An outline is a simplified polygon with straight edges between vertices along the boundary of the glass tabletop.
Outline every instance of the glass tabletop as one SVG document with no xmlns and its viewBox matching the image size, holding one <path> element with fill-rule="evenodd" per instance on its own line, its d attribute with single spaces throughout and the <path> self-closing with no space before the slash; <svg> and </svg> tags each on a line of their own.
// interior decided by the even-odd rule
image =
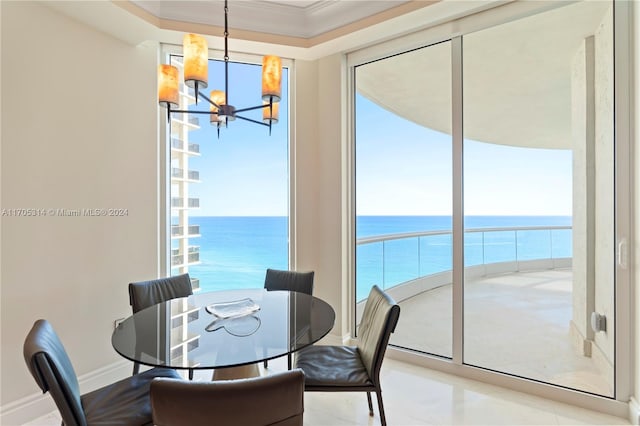
<svg viewBox="0 0 640 426">
<path fill-rule="evenodd" d="M 317 342 L 332 329 L 335 321 L 335 312 L 329 304 L 318 298 L 302 293 L 283 291 L 267 291 L 263 289 L 250 289 L 213 292 L 193 295 L 187 298 L 178 298 L 141 310 L 118 325 L 112 336 L 112 345 L 117 352 L 127 359 L 151 366 L 162 366 L 180 369 L 185 368 L 204 369 L 241 366 L 282 356 Z"/>
</svg>

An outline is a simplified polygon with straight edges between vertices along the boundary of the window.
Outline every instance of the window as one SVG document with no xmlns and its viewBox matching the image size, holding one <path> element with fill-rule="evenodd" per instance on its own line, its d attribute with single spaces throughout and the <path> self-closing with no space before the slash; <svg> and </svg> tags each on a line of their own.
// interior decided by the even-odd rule
<svg viewBox="0 0 640 426">
<path fill-rule="evenodd" d="M 284 67 L 282 83 L 282 99 L 279 105 L 279 122 L 273 125 L 269 136 L 269 128 L 238 119 L 219 129 L 216 123 L 210 124 L 208 114 L 190 114 L 174 113 L 167 128 L 170 150 L 168 165 L 170 179 L 168 223 L 170 227 L 170 275 L 189 272 L 195 289 L 205 291 L 262 286 L 266 268 L 287 269 L 289 264 L 289 178 L 288 155 L 289 150 L 288 69 Z M 228 102 L 238 108 L 254 106 L 261 103 L 261 64 L 229 62 Z M 201 91 L 207 95 L 214 89 L 224 89 L 224 61 L 210 59 L 208 88 Z M 208 110 L 209 104 L 203 100 L 196 106 L 193 90 L 182 84 L 180 109 Z M 243 113 L 246 117 L 262 122 L 262 109 Z M 171 63 L 181 68 L 181 56 L 171 55 Z"/>
<path fill-rule="evenodd" d="M 560 2 L 534 12 L 522 4 L 502 7 L 520 19 L 490 23 L 489 13 L 465 27 L 464 19 L 458 23 L 462 35 L 442 41 L 442 31 L 424 31 L 425 42 L 417 49 L 418 34 L 407 37 L 408 50 L 398 50 L 398 40 L 350 55 L 354 81 L 354 148 L 356 325 L 361 302 L 373 283 L 383 286 L 400 304 L 403 312 L 390 344 L 461 366 L 462 371 L 491 371 L 624 401 L 627 385 L 619 372 L 626 372 L 625 351 L 628 318 L 616 310 L 628 300 L 626 268 L 614 253 L 623 249 L 629 217 L 622 201 L 630 178 L 621 154 L 629 151 L 627 137 L 614 138 L 614 109 L 625 105 L 614 96 L 618 58 L 614 54 L 614 36 L 627 36 L 612 24 L 617 2 Z M 606 325 L 590 318 L 606 317 Z M 616 134 L 625 135 L 623 121 Z"/>
</svg>

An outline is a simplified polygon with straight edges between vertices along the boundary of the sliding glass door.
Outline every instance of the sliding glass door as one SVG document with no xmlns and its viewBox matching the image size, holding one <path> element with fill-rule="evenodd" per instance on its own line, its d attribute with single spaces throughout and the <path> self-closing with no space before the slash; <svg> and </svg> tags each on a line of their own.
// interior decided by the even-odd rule
<svg viewBox="0 0 640 426">
<path fill-rule="evenodd" d="M 452 259 L 452 242 L 451 93 L 441 88 L 451 87 L 451 42 L 445 42 L 358 66 L 355 71 L 356 95 L 356 154 L 357 312 L 360 312 L 371 286 L 376 284 L 410 307 L 404 311 L 391 341 L 397 345 L 444 357 L 452 357 L 452 292 L 451 281 Z"/>
<path fill-rule="evenodd" d="M 613 397 L 614 279 L 614 194 L 612 4 L 607 2 L 582 2 L 466 35 L 463 50 L 464 114 L 464 225 L 465 229 L 464 330 L 464 363 Z M 591 316 L 600 314 L 609 319 L 608 329 L 598 330 L 591 325 Z"/>
<path fill-rule="evenodd" d="M 470 366 L 608 397 L 615 397 L 615 325 L 616 235 L 614 136 L 613 2 L 583 2 L 557 5 L 526 17 L 463 34 L 455 43 L 447 41 L 369 61 L 354 67 L 355 96 L 356 292 L 360 306 L 372 284 L 379 284 L 400 303 L 402 314 L 391 344 Z M 455 245 L 453 235 L 462 235 L 461 243 Z"/>
</svg>

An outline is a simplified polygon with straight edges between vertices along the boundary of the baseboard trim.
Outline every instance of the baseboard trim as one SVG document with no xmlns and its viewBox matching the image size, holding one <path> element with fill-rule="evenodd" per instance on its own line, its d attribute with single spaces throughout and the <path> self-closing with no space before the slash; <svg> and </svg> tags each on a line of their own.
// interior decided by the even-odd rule
<svg viewBox="0 0 640 426">
<path fill-rule="evenodd" d="M 16 426 L 24 424 L 55 411 L 57 409 L 53 400 L 49 394 L 35 393 L 6 404 L 0 407 L 0 424 L 10 426 Z M 133 363 L 123 360 L 95 370 L 78 377 L 78 381 L 82 393 L 86 393 L 119 380 L 131 374 Z"/>
<path fill-rule="evenodd" d="M 636 397 L 631 397 L 628 405 L 629 407 L 629 420 L 632 425 L 640 425 L 640 405 L 636 399 L 634 398 Z"/>
<path fill-rule="evenodd" d="M 343 345 L 346 339 L 348 339 L 344 336 L 340 336 L 335 334 L 329 334 L 322 338 L 319 342 L 318 340 L 317 344 L 322 345 Z"/>
<path fill-rule="evenodd" d="M 56 410 L 53 400 L 48 394 L 39 394 L 33 394 L 15 401 L 11 402 L 0 407 L 0 424 L 5 425 L 17 426 L 46 415 Z"/>
</svg>

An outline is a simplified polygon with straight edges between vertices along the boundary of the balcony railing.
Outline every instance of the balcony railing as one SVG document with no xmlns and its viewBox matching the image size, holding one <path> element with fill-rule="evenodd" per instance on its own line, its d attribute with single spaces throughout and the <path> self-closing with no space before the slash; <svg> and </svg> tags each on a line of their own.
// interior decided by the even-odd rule
<svg viewBox="0 0 640 426">
<path fill-rule="evenodd" d="M 185 264 L 184 260 L 184 256 L 179 248 L 171 249 L 171 267 Z M 187 254 L 187 260 L 186 264 L 191 264 L 199 262 L 199 252 L 200 246 L 189 246 Z"/>
<path fill-rule="evenodd" d="M 358 300 L 365 298 L 371 286 L 376 283 L 386 289 L 427 276 L 451 271 L 453 254 L 451 230 L 430 231 L 382 235 L 357 239 L 357 262 L 356 271 L 358 287 L 357 296 Z M 466 273 L 482 274 L 515 271 L 535 267 L 554 267 L 554 265 L 567 265 L 563 260 L 572 258 L 572 228 L 568 226 L 513 227 L 466 229 L 464 237 L 464 265 Z"/>
<path fill-rule="evenodd" d="M 173 149 L 180 150 L 184 150 L 185 145 L 184 141 L 178 138 L 172 138 L 171 141 L 171 146 Z M 200 153 L 199 144 L 195 143 L 189 143 L 187 146 L 187 152 L 192 153 L 198 154 Z"/>
<path fill-rule="evenodd" d="M 172 119 L 175 120 L 187 123 L 194 126 L 199 126 L 199 117 L 191 115 L 187 113 L 172 113 L 171 116 Z"/>
<path fill-rule="evenodd" d="M 191 281 L 192 289 L 195 291 L 200 289 L 200 279 L 198 278 L 193 278 L 192 276 Z"/>
<path fill-rule="evenodd" d="M 184 141 L 183 141 L 180 139 L 176 138 L 172 138 L 171 141 L 171 147 L 178 150 L 183 150 L 184 145 Z"/>
<path fill-rule="evenodd" d="M 180 179 L 184 178 L 184 169 L 175 167 L 174 166 L 171 170 L 171 176 L 174 178 Z M 199 171 L 192 170 L 188 170 L 187 173 L 187 179 L 192 180 L 199 180 Z"/>
<path fill-rule="evenodd" d="M 171 228 L 171 236 L 174 237 L 179 237 L 184 236 L 184 226 L 176 225 L 172 225 Z M 186 236 L 195 236 L 200 234 L 200 226 L 198 225 L 190 225 L 187 227 L 188 235 Z"/>
<path fill-rule="evenodd" d="M 172 197 L 171 202 L 171 207 L 174 208 L 184 208 L 185 204 L 185 199 L 180 197 Z M 199 208 L 200 206 L 200 202 L 199 198 L 188 198 L 187 201 L 187 208 Z"/>
</svg>

